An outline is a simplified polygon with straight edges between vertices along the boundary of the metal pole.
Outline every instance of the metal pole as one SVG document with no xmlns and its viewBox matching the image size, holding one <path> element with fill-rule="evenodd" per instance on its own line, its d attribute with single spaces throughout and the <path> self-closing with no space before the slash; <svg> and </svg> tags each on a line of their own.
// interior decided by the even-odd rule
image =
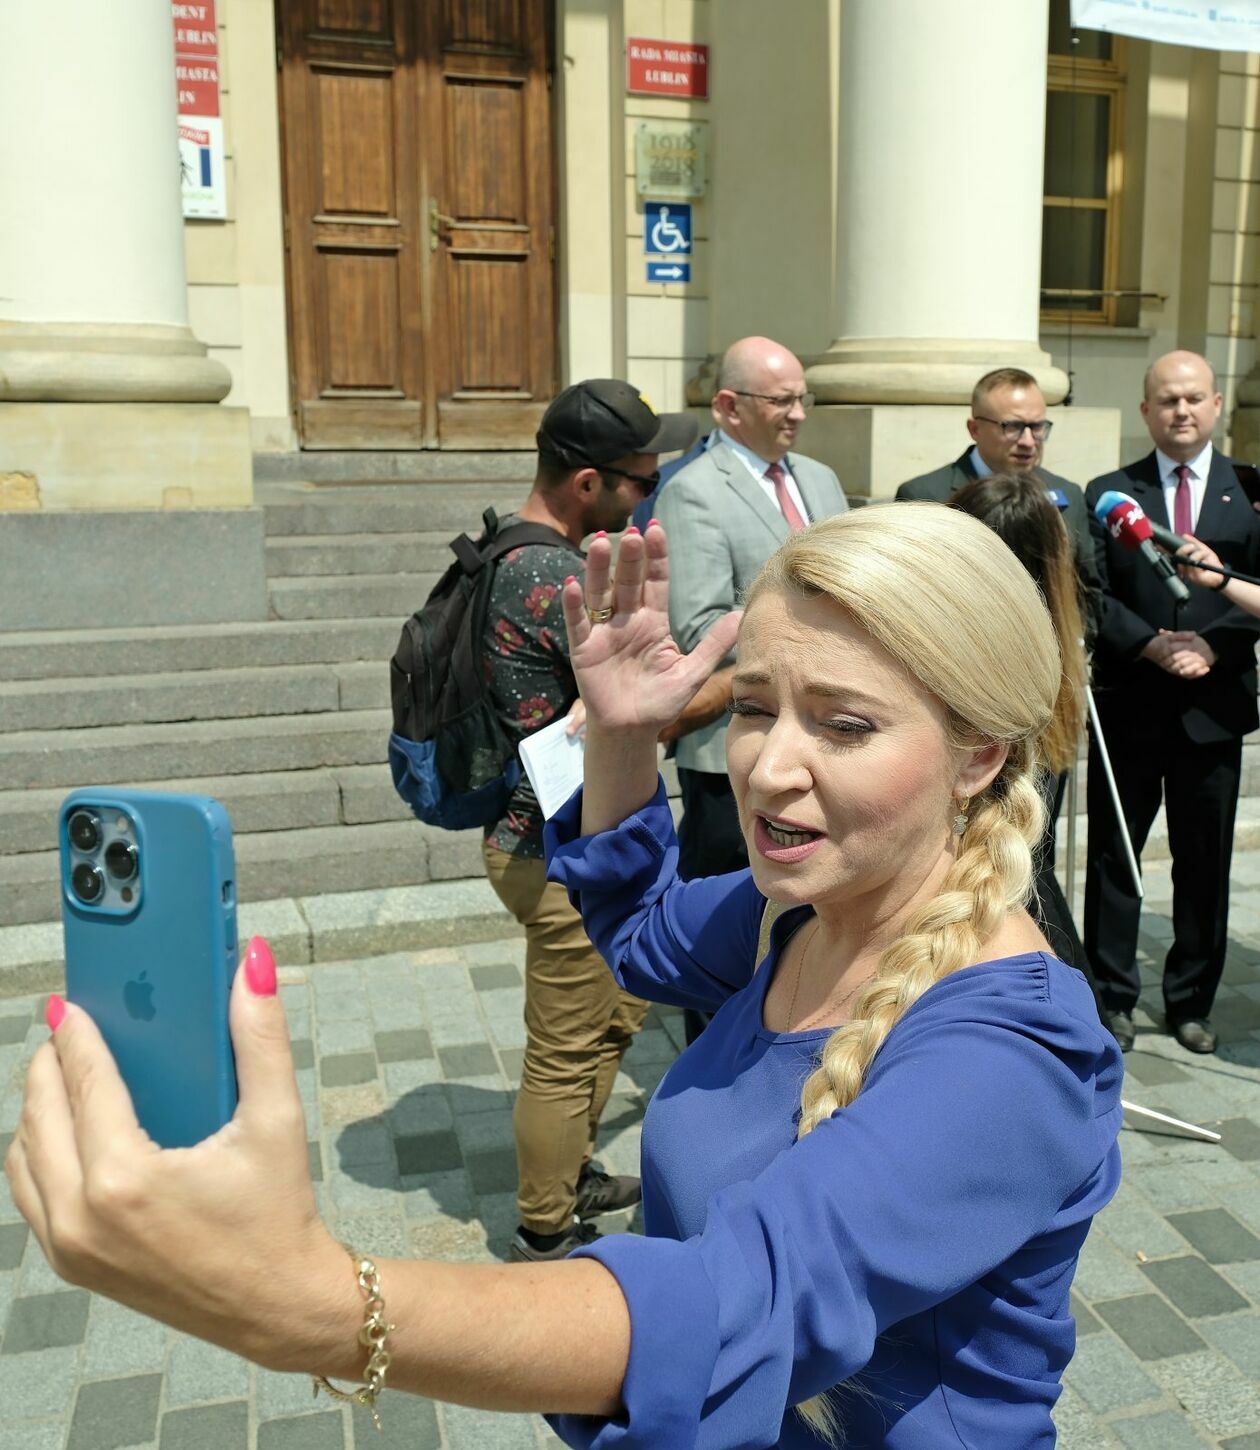
<svg viewBox="0 0 1260 1450">
<path fill-rule="evenodd" d="M 1162 1124 L 1178 1128 L 1191 1136 L 1213 1143 L 1218 1143 L 1222 1140 L 1220 1134 L 1151 1109 L 1140 1107 L 1126 1100 L 1122 1100 L 1122 1108 L 1125 1112 L 1149 1119 Z"/>
<path fill-rule="evenodd" d="M 1103 767 L 1132 879 L 1135 893 L 1140 900 L 1145 898 L 1138 864 L 1134 853 L 1109 756 L 1100 723 L 1092 687 L 1086 685 L 1086 696 L 1090 723 L 1093 730 L 1099 758 Z"/>
</svg>

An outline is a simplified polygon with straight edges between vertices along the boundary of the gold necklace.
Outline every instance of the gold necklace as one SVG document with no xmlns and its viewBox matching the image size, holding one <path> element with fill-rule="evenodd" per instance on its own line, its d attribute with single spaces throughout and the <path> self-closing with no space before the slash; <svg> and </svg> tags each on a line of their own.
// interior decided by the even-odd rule
<svg viewBox="0 0 1260 1450">
<path fill-rule="evenodd" d="M 795 1008 L 805 960 L 809 951 L 812 947 L 821 925 L 821 918 L 815 917 L 814 927 L 799 956 L 788 1014 L 789 1031 L 801 1031 L 807 1029 L 807 1023 L 803 1023 L 800 1027 L 792 1028 L 790 1024 L 794 1021 Z M 871 980 L 869 975 L 859 980 L 834 1006 L 837 1011 L 847 1005 L 861 987 Z"/>
</svg>

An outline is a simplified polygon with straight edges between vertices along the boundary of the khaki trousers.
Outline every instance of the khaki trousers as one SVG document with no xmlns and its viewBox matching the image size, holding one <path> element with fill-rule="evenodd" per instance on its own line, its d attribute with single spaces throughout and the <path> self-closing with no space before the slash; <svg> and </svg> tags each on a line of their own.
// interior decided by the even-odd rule
<svg viewBox="0 0 1260 1450">
<path fill-rule="evenodd" d="M 577 1181 L 592 1155 L 598 1121 L 610 1095 L 622 1056 L 644 1018 L 648 1004 L 620 990 L 609 968 L 591 944 L 564 888 L 546 880 L 544 860 L 512 856 L 486 843 L 483 849 L 488 878 L 500 899 L 526 932 L 525 1021 L 527 1036 L 521 1084 L 514 1107 L 514 1129 L 518 1162 L 518 1208 L 522 1224 L 536 1234 L 555 1234 L 570 1226 L 574 1213 Z"/>
</svg>

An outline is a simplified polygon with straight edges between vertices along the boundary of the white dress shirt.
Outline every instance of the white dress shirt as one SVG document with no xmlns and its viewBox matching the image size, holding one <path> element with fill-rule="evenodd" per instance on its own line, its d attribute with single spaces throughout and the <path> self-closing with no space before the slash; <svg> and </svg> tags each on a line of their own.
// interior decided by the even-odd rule
<svg viewBox="0 0 1260 1450">
<path fill-rule="evenodd" d="M 978 445 L 973 445 L 970 455 L 970 462 L 975 473 L 977 479 L 984 479 L 992 476 L 993 471 L 984 460 L 980 453 Z"/>
<path fill-rule="evenodd" d="M 775 491 L 774 483 L 767 475 L 770 464 L 731 436 L 724 430 L 717 430 L 721 440 L 734 452 L 763 490 L 776 510 L 781 512 Z M 784 472 L 787 491 L 799 511 L 801 518 L 807 522 L 811 521 L 810 515 L 793 475 L 787 456 L 780 460 Z"/>
<path fill-rule="evenodd" d="M 1207 479 L 1211 464 L 1213 448 L 1210 440 L 1198 455 L 1189 461 L 1191 498 L 1191 533 L 1196 527 L 1205 492 Z M 1175 528 L 1175 498 L 1178 481 L 1175 469 L 1180 465 L 1157 448 L 1156 457 L 1168 520 L 1170 528 Z"/>
</svg>

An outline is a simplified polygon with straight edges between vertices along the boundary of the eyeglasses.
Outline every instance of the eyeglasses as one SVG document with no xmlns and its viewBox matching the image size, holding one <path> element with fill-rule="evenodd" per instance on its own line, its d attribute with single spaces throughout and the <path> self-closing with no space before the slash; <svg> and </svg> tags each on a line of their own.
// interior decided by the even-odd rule
<svg viewBox="0 0 1260 1450">
<path fill-rule="evenodd" d="M 775 412 L 787 413 L 794 406 L 799 404 L 803 411 L 809 411 L 817 400 L 813 393 L 773 395 L 730 389 L 737 396 L 760 399 L 769 403 Z"/>
<path fill-rule="evenodd" d="M 659 471 L 655 471 L 645 474 L 638 474 L 610 466 L 611 465 L 592 465 L 602 474 L 611 474 L 631 481 L 639 485 L 649 492 L 654 491 L 659 485 L 661 481 L 661 475 Z"/>
<path fill-rule="evenodd" d="M 1008 441 L 1014 442 L 1020 438 L 1026 429 L 1031 433 L 1035 441 L 1041 442 L 1048 438 L 1054 425 L 1051 420 L 1042 420 L 1034 422 L 1023 420 L 1001 420 L 980 415 L 973 415 L 977 421 L 987 422 L 999 428 L 1004 438 Z"/>
</svg>

